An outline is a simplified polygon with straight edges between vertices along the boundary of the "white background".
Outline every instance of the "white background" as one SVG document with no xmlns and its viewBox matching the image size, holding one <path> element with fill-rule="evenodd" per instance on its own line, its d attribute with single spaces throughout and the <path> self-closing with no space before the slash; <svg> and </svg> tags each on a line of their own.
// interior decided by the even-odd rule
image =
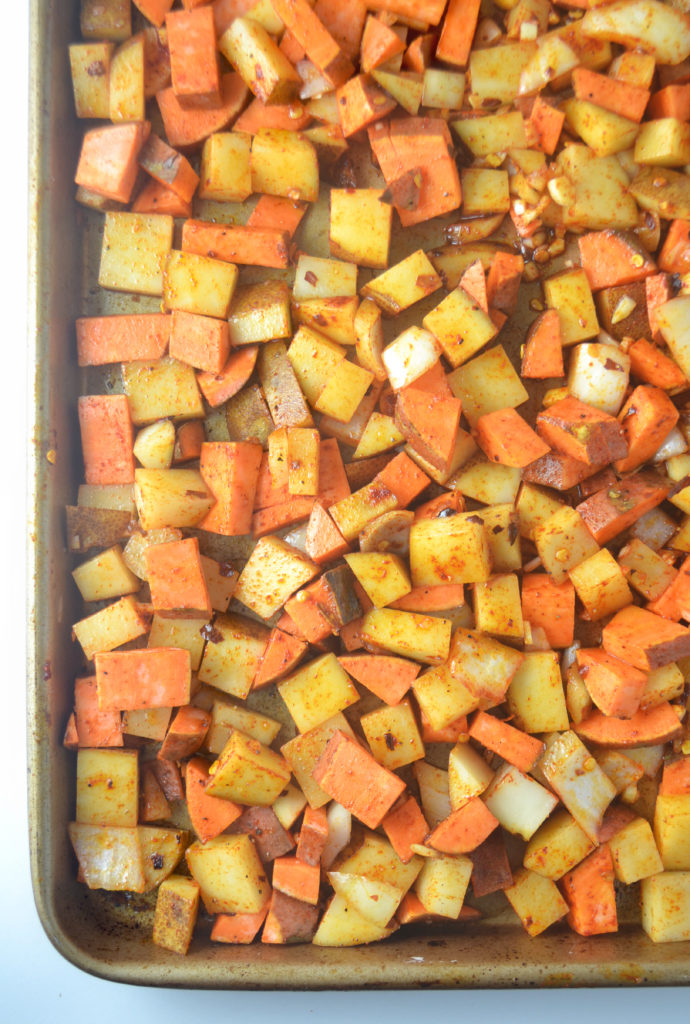
<svg viewBox="0 0 690 1024">
<path fill-rule="evenodd" d="M 2 378 L 4 485 L 0 494 L 0 563 L 2 570 L 0 625 L 4 666 L 0 688 L 2 771 L 0 779 L 5 835 L 0 850 L 0 1019 L 11 1024 L 26 1022 L 117 1024 L 180 1019 L 247 1019 L 256 1024 L 276 1018 L 282 1023 L 329 1020 L 329 1024 L 376 1019 L 403 1023 L 420 1020 L 447 1020 L 459 1012 L 464 1020 L 530 1022 L 555 1019 L 560 1024 L 607 1019 L 634 1024 L 641 1021 L 688 1020 L 688 990 L 678 989 L 484 992 L 252 993 L 183 992 L 116 985 L 86 976 L 61 958 L 44 936 L 34 907 L 29 876 L 26 807 L 26 762 L 24 721 L 26 601 L 24 550 L 26 531 L 25 481 L 27 369 L 25 363 L 27 158 L 28 0 L 5 4 L 3 56 L 0 65 L 3 152 L 0 162 L 0 266 Z"/>
</svg>

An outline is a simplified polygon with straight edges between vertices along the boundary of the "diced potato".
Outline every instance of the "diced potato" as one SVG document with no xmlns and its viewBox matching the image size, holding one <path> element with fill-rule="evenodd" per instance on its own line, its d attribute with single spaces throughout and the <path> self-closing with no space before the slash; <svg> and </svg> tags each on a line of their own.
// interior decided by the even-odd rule
<svg viewBox="0 0 690 1024">
<path fill-rule="evenodd" d="M 584 34 L 591 37 L 620 43 L 631 48 L 640 47 L 646 52 L 651 53 L 661 64 L 678 64 L 690 54 L 687 25 L 680 10 L 653 0 L 618 0 L 616 2 L 587 11 L 581 25 Z"/>
<path fill-rule="evenodd" d="M 206 786 L 206 794 L 250 806 L 270 806 L 290 780 L 290 768 L 281 756 L 265 745 L 235 730 L 230 736 L 217 761 L 211 765 Z"/>
<path fill-rule="evenodd" d="M 591 619 L 596 620 L 607 616 L 632 603 L 633 598 L 621 568 L 607 549 L 602 549 L 570 570 L 568 574 L 582 603 Z"/>
<path fill-rule="evenodd" d="M 449 110 L 461 110 L 463 98 L 465 88 L 465 75 L 461 72 L 438 68 L 425 68 L 424 73 L 423 85 L 422 104 L 427 107 Z"/>
<path fill-rule="evenodd" d="M 403 890 L 386 882 L 370 879 L 356 874 L 337 871 L 330 871 L 327 876 L 336 894 L 344 899 L 348 907 L 373 924 L 383 929 L 391 920 L 404 894 Z"/>
<path fill-rule="evenodd" d="M 143 35 L 139 34 L 125 41 L 113 54 L 110 64 L 109 87 L 109 116 L 114 123 L 127 122 L 142 122 L 145 117 L 145 52 Z"/>
<path fill-rule="evenodd" d="M 204 142 L 201 160 L 200 180 L 197 194 L 200 199 L 228 202 L 242 202 L 252 193 L 250 162 L 251 136 L 241 132 L 218 132 L 210 135 Z"/>
<path fill-rule="evenodd" d="M 189 833 L 181 830 L 162 827 L 143 826 L 139 824 L 138 831 L 142 855 L 142 859 L 147 891 L 154 889 L 170 876 L 179 863 L 189 842 Z"/>
<path fill-rule="evenodd" d="M 171 420 L 165 419 L 150 424 L 139 431 L 135 440 L 133 448 L 135 457 L 144 468 L 155 469 L 168 469 L 172 463 L 175 441 L 175 427 Z"/>
<path fill-rule="evenodd" d="M 110 114 L 109 79 L 111 62 L 114 46 L 112 42 L 88 42 L 70 45 L 69 54 L 76 114 L 80 118 L 108 118 Z"/>
<path fill-rule="evenodd" d="M 72 575 L 84 601 L 99 601 L 134 593 L 140 588 L 140 581 L 128 568 L 123 558 L 122 547 L 116 545 L 96 555 L 73 570 Z"/>
<path fill-rule="evenodd" d="M 126 596 L 74 624 L 73 631 L 89 661 L 98 653 L 113 650 L 147 633 L 147 622 L 131 596 Z"/>
<path fill-rule="evenodd" d="M 382 189 L 330 189 L 330 219 L 329 240 L 331 253 L 338 258 L 368 267 L 383 268 L 387 267 L 393 209 L 389 204 L 381 202 Z"/>
<path fill-rule="evenodd" d="M 655 309 L 655 316 L 658 327 L 675 360 L 685 375 L 690 377 L 690 295 L 679 295 Z"/>
<path fill-rule="evenodd" d="M 475 583 L 474 601 L 475 621 L 478 630 L 495 636 L 521 639 L 524 635 L 524 627 L 522 615 L 519 583 L 516 574 L 505 574 L 491 577 L 488 581 Z"/>
<path fill-rule="evenodd" d="M 198 671 L 200 665 L 205 642 L 204 635 L 209 629 L 209 620 L 197 618 L 167 618 L 154 614 L 148 638 L 148 647 L 174 647 L 186 649 L 190 654 L 190 666 L 192 671 Z"/>
<path fill-rule="evenodd" d="M 561 340 L 564 348 L 580 341 L 596 336 L 600 330 L 591 290 L 584 270 L 578 268 L 561 272 L 544 280 L 544 290 L 547 306 L 558 310 L 561 326 Z"/>
<path fill-rule="evenodd" d="M 176 310 L 223 319 L 227 317 L 238 276 L 238 269 L 234 264 L 194 253 L 172 250 L 168 255 L 164 266 L 163 299 L 167 310 Z"/>
<path fill-rule="evenodd" d="M 655 805 L 653 823 L 654 836 L 665 870 L 676 871 L 690 870 L 690 794 L 658 794 Z"/>
<path fill-rule="evenodd" d="M 345 554 L 344 558 L 375 607 L 382 608 L 410 592 L 411 584 L 405 564 L 400 556 L 383 552 L 370 551 Z"/>
<path fill-rule="evenodd" d="M 451 623 L 449 619 L 384 608 L 368 611 L 362 622 L 361 633 L 365 642 L 395 654 L 432 664 L 443 661 L 448 655 L 450 642 Z"/>
<path fill-rule="evenodd" d="M 493 778 L 493 771 L 482 755 L 469 742 L 460 742 L 450 751 L 448 766 L 448 784 L 451 806 L 455 810 L 472 797 L 480 795 L 487 787 Z"/>
<path fill-rule="evenodd" d="M 192 876 L 199 885 L 204 906 L 209 913 L 256 913 L 262 910 L 270 895 L 270 887 L 254 844 L 248 835 L 221 835 L 204 843 L 196 842 L 189 847 L 186 853 L 187 864 Z"/>
<path fill-rule="evenodd" d="M 199 679 L 240 699 L 246 698 L 252 684 L 268 641 L 269 632 L 267 628 L 236 615 L 218 615 L 214 621 L 199 670 Z"/>
<path fill-rule="evenodd" d="M 324 298 L 354 296 L 357 291 L 357 267 L 356 263 L 333 259 L 328 259 L 312 256 L 302 253 L 299 257 L 295 273 L 295 279 L 293 287 L 293 299 L 298 302 L 315 298 Z"/>
<path fill-rule="evenodd" d="M 76 821 L 83 824 L 120 827 L 135 827 L 138 819 L 139 777 L 138 754 L 137 750 L 119 749 L 79 749 L 77 757 L 77 788 Z"/>
<path fill-rule="evenodd" d="M 142 214 L 127 212 L 106 212 L 98 282 L 101 287 L 121 291 L 132 292 L 154 296 L 163 294 L 163 269 L 165 260 L 172 246 L 174 222 L 172 216 L 159 214 Z"/>
<path fill-rule="evenodd" d="M 639 128 L 638 122 L 621 116 L 585 100 L 575 98 L 564 101 L 562 108 L 566 115 L 566 122 L 571 129 L 576 132 L 598 157 L 608 156 L 631 148 L 636 138 Z"/>
<path fill-rule="evenodd" d="M 135 500 L 141 526 L 147 531 L 167 527 L 193 527 L 201 520 L 215 502 L 207 488 L 202 476 L 197 470 L 183 469 L 153 470 L 155 469 L 135 469 Z"/>
<path fill-rule="evenodd" d="M 288 350 L 288 357 L 301 388 L 309 402 L 314 405 L 346 355 L 345 349 L 320 333 L 305 326 L 300 326 L 293 337 Z"/>
<path fill-rule="evenodd" d="M 289 292 L 286 282 L 271 279 L 266 281 L 237 288 L 234 293 L 228 318 L 230 342 L 233 346 L 246 345 L 288 337 L 291 331 Z"/>
<path fill-rule="evenodd" d="M 444 855 L 426 860 L 415 882 L 415 892 L 429 913 L 457 920 L 462 908 L 472 871 L 472 860 L 464 855 L 450 856 Z"/>
<path fill-rule="evenodd" d="M 91 889 L 104 889 L 110 891 L 144 892 L 146 884 L 142 863 L 142 853 L 137 827 L 120 827 L 95 825 L 73 822 L 68 825 L 70 839 L 86 884 Z"/>
<path fill-rule="evenodd" d="M 444 729 L 459 717 L 477 709 L 481 701 L 470 680 L 455 677 L 450 671 L 447 664 L 440 664 L 420 674 L 413 682 L 412 688 L 421 710 L 433 729 Z"/>
<path fill-rule="evenodd" d="M 603 819 L 604 812 L 616 794 L 616 789 L 576 734 L 570 730 L 563 733 L 548 747 L 540 762 L 540 766 L 546 778 L 566 807 L 591 840 L 596 843 L 598 839 L 598 831 Z"/>
<path fill-rule="evenodd" d="M 312 941 L 315 946 L 343 947 L 378 941 L 389 937 L 394 929 L 376 924 L 361 915 L 342 895 L 336 894 L 330 902 L 320 921 Z"/>
<path fill-rule="evenodd" d="M 319 190 L 319 171 L 316 150 L 310 141 L 297 133 L 281 129 L 262 129 L 253 137 L 250 163 L 251 167 L 252 191 L 312 202 L 317 201 Z"/>
<path fill-rule="evenodd" d="M 533 538 L 544 567 L 557 584 L 565 581 L 569 570 L 574 568 L 586 559 L 597 553 L 599 547 L 576 509 L 564 505 L 544 522 L 536 525 L 533 530 Z"/>
<path fill-rule="evenodd" d="M 633 159 L 636 164 L 669 167 L 682 167 L 690 162 L 690 124 L 672 117 L 644 122 L 639 129 L 635 144 Z"/>
<path fill-rule="evenodd" d="M 568 811 L 562 808 L 556 811 L 533 835 L 527 845 L 523 861 L 524 866 L 530 870 L 555 881 L 561 878 L 594 850 L 596 846 Z"/>
<path fill-rule="evenodd" d="M 566 915 L 568 911 L 568 906 L 555 883 L 551 879 L 522 867 L 513 874 L 513 884 L 504 891 L 507 898 L 530 936 L 539 935 L 552 924 Z"/>
<path fill-rule="evenodd" d="M 268 619 L 282 606 L 289 597 L 317 573 L 318 567 L 302 553 L 277 537 L 270 536 L 261 538 L 252 552 L 241 573 L 234 594 L 235 598 L 262 618 Z"/>
<path fill-rule="evenodd" d="M 443 518 L 420 519 L 413 523 L 410 532 L 410 569 L 413 586 L 484 582 L 489 579 L 492 566 L 490 549 L 486 530 L 481 518 L 478 523 L 471 515 L 459 514 Z"/>
<path fill-rule="evenodd" d="M 368 282 L 361 291 L 362 296 L 372 298 L 388 315 L 396 315 L 416 302 L 440 288 L 442 282 L 425 253 L 420 249 L 415 252 Z"/>
<path fill-rule="evenodd" d="M 524 659 L 514 674 L 507 693 L 508 704 L 516 726 L 529 733 L 538 733 L 564 730 L 568 728 L 568 715 L 558 659 L 558 655 L 551 651 L 534 651 L 525 653 Z"/>
<path fill-rule="evenodd" d="M 502 113 L 453 121 L 452 126 L 462 141 L 476 157 L 487 156 L 494 153 L 504 152 L 510 149 L 528 147 L 522 115 L 517 111 Z"/>
<path fill-rule="evenodd" d="M 410 701 L 405 699 L 395 706 L 383 706 L 362 716 L 360 722 L 370 749 L 377 762 L 392 771 L 411 763 L 424 758 L 424 745 L 411 708 Z"/>
<path fill-rule="evenodd" d="M 529 776 L 510 764 L 504 764 L 497 772 L 482 798 L 489 809 L 507 831 L 522 836 L 525 840 L 529 840 L 558 803 L 558 798 Z"/>
<path fill-rule="evenodd" d="M 456 369 L 448 375 L 448 382 L 455 396 L 461 399 L 463 414 L 473 426 L 479 417 L 503 408 L 516 408 L 528 399 L 528 393 L 508 357 L 503 346 L 498 345 Z"/>
<path fill-rule="evenodd" d="M 458 489 L 467 496 L 488 505 L 513 503 L 517 496 L 521 481 L 521 469 L 485 461 L 481 456 L 465 464 L 447 483 Z"/>
<path fill-rule="evenodd" d="M 174 876 L 164 881 L 159 889 L 154 919 L 153 940 L 155 945 L 176 952 L 184 954 L 188 951 L 196 921 L 200 888 L 195 881 L 184 876 Z"/>
<path fill-rule="evenodd" d="M 686 941 L 690 938 L 690 871 L 665 871 L 644 879 L 641 884 L 641 905 L 642 927 L 653 942 Z"/>
<path fill-rule="evenodd" d="M 490 317 L 479 307 L 475 300 L 459 285 L 422 319 L 424 326 L 437 340 L 449 362 L 455 367 L 464 363 L 474 355 L 497 334 L 497 329 Z"/>
<path fill-rule="evenodd" d="M 334 654 L 330 653 L 310 662 L 287 677 L 278 684 L 278 691 L 285 702 L 291 715 L 301 732 L 308 732 L 359 699 L 359 693 L 347 674 L 342 668 Z"/>
<path fill-rule="evenodd" d="M 391 385 L 396 391 L 413 383 L 437 363 L 440 355 L 440 348 L 432 333 L 417 326 L 411 326 L 400 334 L 382 350 L 381 359 Z"/>
<path fill-rule="evenodd" d="M 663 871 L 663 865 L 648 820 L 638 817 L 622 828 L 609 842 L 615 871 L 617 879 L 627 885 Z"/>
<path fill-rule="evenodd" d="M 133 423 L 138 426 L 170 417 L 178 419 L 201 418 L 204 414 L 203 402 L 196 381 L 194 368 L 167 355 L 156 361 L 133 361 L 123 364 L 123 384 Z M 146 469 L 166 468 L 146 466 Z"/>
<path fill-rule="evenodd" d="M 344 423 L 348 423 L 356 413 L 357 409 L 374 380 L 373 374 L 353 362 L 343 358 L 338 364 L 315 402 L 315 410 Z"/>
<path fill-rule="evenodd" d="M 569 393 L 583 402 L 611 415 L 617 415 L 623 403 L 628 386 L 630 367 L 630 357 L 617 346 L 597 343 L 584 343 L 574 346 L 570 355 L 567 385 Z"/>
</svg>

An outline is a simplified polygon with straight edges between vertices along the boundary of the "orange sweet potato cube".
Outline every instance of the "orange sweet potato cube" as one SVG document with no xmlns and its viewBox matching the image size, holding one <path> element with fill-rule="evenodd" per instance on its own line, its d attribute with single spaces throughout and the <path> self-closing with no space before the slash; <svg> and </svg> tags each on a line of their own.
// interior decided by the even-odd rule
<svg viewBox="0 0 690 1024">
<path fill-rule="evenodd" d="M 171 317 L 172 321 L 171 327 L 169 352 L 172 357 L 203 371 L 214 374 L 221 374 L 228 360 L 230 349 L 229 327 L 226 321 L 203 315 L 174 310 Z"/>
<path fill-rule="evenodd" d="M 312 773 L 312 777 L 331 798 L 337 801 L 368 827 L 376 828 L 405 788 L 405 782 L 392 772 L 379 765 L 370 753 L 339 729 L 330 740 Z"/>
<path fill-rule="evenodd" d="M 550 647 L 558 649 L 567 647 L 573 642 L 575 615 L 575 590 L 569 579 L 557 585 L 547 573 L 532 573 L 523 575 L 522 586 L 522 605 L 523 619 L 529 622 L 531 626 L 543 629 Z"/>
<path fill-rule="evenodd" d="M 506 408 L 480 416 L 476 424 L 477 440 L 480 446 L 490 460 L 508 466 L 522 468 L 549 452 L 549 445 L 543 441 L 514 409 Z"/>
<path fill-rule="evenodd" d="M 123 395 L 81 396 L 78 401 L 78 411 L 85 470 L 86 484 L 115 484 L 130 483 L 134 481 L 133 429 L 127 397 Z"/>
<path fill-rule="evenodd" d="M 593 702 L 604 714 L 620 718 L 630 718 L 639 708 L 641 697 L 647 682 L 647 673 L 608 654 L 600 648 L 584 648 L 577 651 L 576 658 L 579 671 Z"/>
<path fill-rule="evenodd" d="M 456 854 L 468 853 L 477 848 L 498 825 L 498 821 L 479 796 L 470 798 L 437 825 L 426 840 L 426 844 L 441 853 Z"/>
<path fill-rule="evenodd" d="M 382 821 L 383 830 L 396 853 L 403 863 L 407 863 L 414 857 L 414 851 L 410 848 L 413 844 L 421 846 L 429 832 L 429 827 L 417 801 L 413 796 L 409 795 L 392 808 Z"/>
<path fill-rule="evenodd" d="M 153 608 L 159 612 L 197 612 L 210 617 L 212 611 L 210 599 L 201 561 L 198 538 L 188 538 L 183 540 L 151 545 L 145 551 L 147 577 L 151 590 L 151 600 Z"/>
</svg>

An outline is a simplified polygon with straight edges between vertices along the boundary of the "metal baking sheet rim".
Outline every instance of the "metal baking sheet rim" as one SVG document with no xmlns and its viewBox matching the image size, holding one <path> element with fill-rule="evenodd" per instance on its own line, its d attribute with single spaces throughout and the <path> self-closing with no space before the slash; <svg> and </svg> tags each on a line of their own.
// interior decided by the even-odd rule
<svg viewBox="0 0 690 1024">
<path fill-rule="evenodd" d="M 221 946 L 196 937 L 187 958 L 153 947 L 149 928 L 139 926 L 137 903 L 120 894 L 92 893 L 75 881 L 74 862 L 65 826 L 72 808 L 70 754 L 62 746 L 62 734 L 71 701 L 72 658 L 69 647 L 70 610 L 65 585 L 69 567 L 63 532 L 63 507 L 74 497 L 69 455 L 75 441 L 76 376 L 73 352 L 73 321 L 77 314 L 75 289 L 70 284 L 80 272 L 78 246 L 72 244 L 74 220 L 72 166 L 79 131 L 74 123 L 66 46 L 78 36 L 78 1 L 31 0 L 31 22 L 29 336 L 30 393 L 28 570 L 29 574 L 29 652 L 27 669 L 28 791 L 32 880 L 37 910 L 46 933 L 57 950 L 76 967 L 101 978 L 132 984 L 227 989 L 504 988 L 690 984 L 690 943 L 655 945 L 637 928 L 627 927 L 617 934 L 584 939 L 563 927 L 531 940 L 520 926 L 460 925 L 397 937 L 372 946 L 332 949 L 309 946 Z"/>
</svg>

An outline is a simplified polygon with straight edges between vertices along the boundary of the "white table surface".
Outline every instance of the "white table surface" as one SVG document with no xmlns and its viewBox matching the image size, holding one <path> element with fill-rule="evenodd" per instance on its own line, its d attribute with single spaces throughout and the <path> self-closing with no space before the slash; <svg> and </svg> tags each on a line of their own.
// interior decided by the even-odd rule
<svg viewBox="0 0 690 1024">
<path fill-rule="evenodd" d="M 87 976 L 62 959 L 44 935 L 34 907 L 29 875 L 26 806 L 24 703 L 25 657 L 25 565 L 23 540 L 26 534 L 25 489 L 25 400 L 26 226 L 27 78 L 28 1 L 7 4 L 0 82 L 3 112 L 3 155 L 0 167 L 2 214 L 0 221 L 0 291 L 2 295 L 2 352 L 7 361 L 2 390 L 6 477 L 0 500 L 2 592 L 0 620 L 5 666 L 2 676 L 0 704 L 3 713 L 2 802 L 8 829 L 0 850 L 0 1020 L 13 1024 L 27 1022 L 59 1024 L 124 1024 L 176 1019 L 189 1015 L 190 1020 L 218 1019 L 239 1020 L 244 1014 L 254 1024 L 275 1019 L 283 1023 L 329 1020 L 329 1024 L 376 1019 L 403 1023 L 421 1020 L 447 1020 L 459 1012 L 464 1020 L 529 1022 L 552 1020 L 563 1023 L 603 1020 L 637 1022 L 688 1020 L 688 989 L 683 989 L 456 992 L 252 993 L 189 992 L 122 986 Z"/>
</svg>

